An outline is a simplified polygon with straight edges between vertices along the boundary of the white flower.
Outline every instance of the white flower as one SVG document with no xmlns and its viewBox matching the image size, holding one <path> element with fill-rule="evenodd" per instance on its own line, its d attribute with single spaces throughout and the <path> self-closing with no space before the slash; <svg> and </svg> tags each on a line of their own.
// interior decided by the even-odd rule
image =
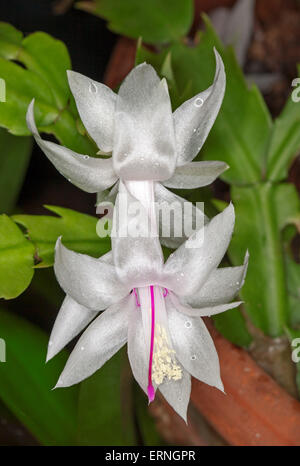
<svg viewBox="0 0 300 466">
<path fill-rule="evenodd" d="M 153 67 L 145 63 L 134 68 L 123 82 L 117 95 L 105 85 L 94 81 L 76 72 L 68 71 L 69 84 L 75 99 L 80 116 L 87 131 L 102 152 L 113 153 L 111 157 L 104 159 L 79 154 L 63 146 L 41 139 L 34 121 L 34 100 L 29 106 L 27 114 L 27 124 L 37 143 L 61 174 L 78 187 L 90 193 L 100 193 L 116 184 L 119 178 L 123 181 L 154 181 L 155 201 L 159 203 L 165 201 L 170 202 L 183 200 L 163 187 L 192 189 L 210 184 L 228 167 L 224 162 L 216 161 L 192 162 L 203 145 L 220 109 L 225 89 L 225 75 L 223 61 L 216 50 L 216 71 L 213 84 L 207 89 L 184 103 L 172 113 L 167 84 L 165 79 L 160 80 Z M 118 189 L 117 184 L 113 189 L 113 194 Z"/>
<path fill-rule="evenodd" d="M 97 259 L 71 251 L 64 247 L 59 239 L 56 246 L 55 271 L 58 280 L 67 295 L 55 323 L 50 339 L 47 359 L 51 358 L 92 321 L 100 310 L 105 310 L 93 321 L 82 335 L 70 356 L 56 386 L 65 387 L 81 381 L 95 372 L 127 342 L 129 359 L 134 377 L 152 402 L 157 387 L 177 413 L 185 419 L 191 390 L 191 375 L 208 384 L 223 390 L 217 353 L 212 340 L 201 318 L 219 313 L 238 306 L 241 302 L 231 302 L 243 284 L 247 266 L 247 255 L 243 266 L 236 267 L 218 268 L 230 241 L 234 225 L 234 210 L 232 204 L 203 227 L 203 231 L 197 231 L 164 262 L 161 247 L 157 237 L 121 237 L 118 231 L 112 239 L 112 252 Z M 127 191 L 125 185 L 120 182 L 120 195 Z M 118 214 L 119 204 L 117 199 L 114 215 Z M 128 194 L 129 202 L 137 201 Z M 135 222 L 137 218 L 133 215 L 129 222 Z"/>
</svg>

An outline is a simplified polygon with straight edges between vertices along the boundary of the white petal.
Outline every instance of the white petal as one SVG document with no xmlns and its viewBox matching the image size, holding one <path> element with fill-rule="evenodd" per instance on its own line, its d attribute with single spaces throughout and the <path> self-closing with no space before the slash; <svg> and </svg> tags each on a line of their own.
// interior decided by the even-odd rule
<svg viewBox="0 0 300 466">
<path fill-rule="evenodd" d="M 134 305 L 130 311 L 128 323 L 128 356 L 132 371 L 135 379 L 145 393 L 147 394 L 148 378 L 148 366 L 149 344 L 146 340 L 143 324 L 141 310 L 137 305 Z"/>
<path fill-rule="evenodd" d="M 91 375 L 103 366 L 105 362 L 111 358 L 126 342 L 127 338 L 129 309 L 133 304 L 133 297 L 129 295 L 121 301 L 113 305 L 105 311 L 98 317 L 93 322 L 82 335 L 71 354 L 61 375 L 57 383 L 56 388 L 61 387 L 66 387 L 78 383 Z"/>
<path fill-rule="evenodd" d="M 113 160 L 116 173 L 124 180 L 164 180 L 172 176 L 176 161 L 176 149 L 173 119 L 171 105 L 167 87 L 164 80 L 160 81 L 154 69 L 149 65 L 145 63 L 134 68 L 121 85 L 117 100 L 116 109 Z"/>
<path fill-rule="evenodd" d="M 225 210 L 216 216 L 206 225 L 201 229 L 197 231 L 169 257 L 165 265 L 163 273 L 164 277 L 162 285 L 172 290 L 177 294 L 181 296 L 191 295 L 199 290 L 201 286 L 205 283 L 209 275 L 220 263 L 228 247 L 232 234 L 234 226 L 234 209 L 231 203 Z"/>
<path fill-rule="evenodd" d="M 120 180 L 120 187 L 114 210 L 113 223 L 113 231 L 111 237 L 114 262 L 119 278 L 129 287 L 135 287 L 144 286 L 157 283 L 163 264 L 163 258 L 158 236 L 157 231 L 153 231 L 151 236 L 149 210 L 143 206 L 141 202 L 131 195 L 123 183 Z M 149 197 L 151 194 L 151 186 L 149 183 Z"/>
<path fill-rule="evenodd" d="M 181 313 L 177 312 L 169 299 L 166 301 L 168 314 L 169 328 L 177 358 L 183 366 L 191 375 L 199 380 L 216 387 L 223 391 L 223 386 L 220 375 L 219 358 L 212 339 L 204 323 L 200 317 L 188 317 Z"/>
<path fill-rule="evenodd" d="M 112 151 L 113 145 L 114 115 L 117 96 L 110 88 L 105 85 L 92 80 L 79 73 L 68 70 L 67 72 L 70 87 L 75 99 L 78 110 L 83 123 L 91 137 L 93 138 L 97 145 L 102 151 L 107 152 Z"/>
<path fill-rule="evenodd" d="M 32 133 L 36 142 L 48 158 L 60 173 L 76 186 L 85 191 L 92 193 L 104 190 L 111 186 L 116 182 L 117 178 L 112 165 L 112 159 L 101 159 L 79 154 L 61 145 L 48 141 L 44 141 L 40 136 L 37 129 L 34 118 L 34 99 L 29 105 L 26 119 L 28 128 Z"/>
<path fill-rule="evenodd" d="M 243 266 L 219 268 L 212 271 L 207 280 L 200 289 L 191 295 L 184 298 L 185 302 L 186 302 L 193 307 L 208 307 L 230 302 L 237 294 L 242 287 L 244 283 L 248 265 L 249 254 L 246 253 Z"/>
<path fill-rule="evenodd" d="M 192 160 L 198 153 L 203 145 L 214 122 L 218 114 L 224 95 L 226 79 L 223 62 L 217 51 L 215 49 L 216 65 L 216 71 L 214 81 L 211 87 L 183 103 L 174 113 L 174 121 L 178 155 L 177 160 L 177 165 L 183 165 Z"/>
<path fill-rule="evenodd" d="M 198 225 L 198 228 L 208 222 L 208 219 L 202 210 L 183 198 L 171 192 L 159 183 L 155 183 L 155 198 L 156 206 L 159 211 L 159 228 L 161 243 L 165 246 L 172 248 L 178 248 L 187 238 L 189 236 L 185 230 L 185 226 L 188 225 L 188 221 L 191 221 L 192 226 Z M 171 217 L 167 214 L 173 213 Z"/>
<path fill-rule="evenodd" d="M 238 0 L 230 10 L 221 8 L 214 11 L 212 17 L 212 22 L 215 27 L 217 32 L 222 32 L 219 35 L 224 45 L 233 45 L 234 47 L 238 63 L 242 66 L 244 65 L 251 36 L 253 32 L 254 14 L 254 10 L 255 0 Z"/>
<path fill-rule="evenodd" d="M 164 182 L 163 184 L 168 187 L 173 188 L 186 189 L 190 189 L 202 187 L 210 184 L 222 173 L 229 168 L 227 164 L 223 162 L 217 161 L 203 161 L 199 162 L 192 162 L 185 165 L 177 167 L 172 177 Z"/>
<path fill-rule="evenodd" d="M 158 386 L 160 391 L 166 400 L 179 415 L 187 422 L 187 410 L 190 398 L 191 388 L 191 378 L 189 373 L 183 369 L 182 372 L 182 379 L 175 381 L 168 381 Z"/>
<path fill-rule="evenodd" d="M 227 304 L 220 304 L 215 306 L 198 308 L 194 308 L 186 304 L 182 304 L 175 294 L 171 291 L 169 298 L 167 298 L 171 300 L 173 306 L 175 307 L 177 311 L 182 313 L 188 316 L 197 317 L 201 317 L 215 315 L 237 307 L 242 303 L 242 301 L 234 302 Z"/>
<path fill-rule="evenodd" d="M 101 310 L 123 298 L 130 290 L 125 287 L 119 281 L 114 266 L 110 265 L 107 260 L 96 259 L 87 255 L 77 253 L 68 249 L 62 245 L 60 238 L 57 241 L 54 268 L 57 279 L 64 291 L 79 303 L 92 310 Z"/>
<path fill-rule="evenodd" d="M 96 317 L 98 311 L 93 311 L 81 305 L 75 301 L 69 296 L 67 295 L 64 300 L 54 324 L 51 334 L 48 346 L 47 358 L 46 361 L 48 361 L 52 358 L 59 352 L 74 338 Z"/>
</svg>

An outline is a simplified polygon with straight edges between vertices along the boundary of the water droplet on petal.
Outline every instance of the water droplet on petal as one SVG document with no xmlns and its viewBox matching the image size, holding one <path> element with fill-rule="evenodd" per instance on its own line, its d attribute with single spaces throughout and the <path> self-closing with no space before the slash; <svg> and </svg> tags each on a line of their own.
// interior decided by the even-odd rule
<svg viewBox="0 0 300 466">
<path fill-rule="evenodd" d="M 194 134 L 196 132 L 196 128 L 194 128 L 193 130 Z"/>
<path fill-rule="evenodd" d="M 88 160 L 89 158 L 88 154 L 87 156 L 86 154 L 84 157 L 85 160 Z"/>
<path fill-rule="evenodd" d="M 194 104 L 196 107 L 200 107 L 202 106 L 204 102 L 202 98 L 198 97 L 197 99 L 196 97 Z"/>
<path fill-rule="evenodd" d="M 180 275 L 182 277 L 184 277 L 184 272 L 181 272 Z"/>
<path fill-rule="evenodd" d="M 85 349 L 84 345 L 83 347 L 82 345 L 80 349 L 83 351 Z"/>
<path fill-rule="evenodd" d="M 194 361 L 195 359 L 196 361 L 197 357 L 194 353 L 194 355 L 192 355 L 190 359 Z"/>
<path fill-rule="evenodd" d="M 96 94 L 98 90 L 96 85 L 92 82 L 90 82 L 89 88 L 89 92 L 93 94 Z"/>
<path fill-rule="evenodd" d="M 191 328 L 192 326 L 192 325 L 191 321 L 186 321 L 184 325 L 185 325 L 186 328 Z"/>
<path fill-rule="evenodd" d="M 52 347 L 53 343 L 50 339 L 49 344 L 50 347 L 51 345 Z"/>
<path fill-rule="evenodd" d="M 237 280 L 236 285 L 239 285 L 241 283 L 238 281 Z"/>
</svg>

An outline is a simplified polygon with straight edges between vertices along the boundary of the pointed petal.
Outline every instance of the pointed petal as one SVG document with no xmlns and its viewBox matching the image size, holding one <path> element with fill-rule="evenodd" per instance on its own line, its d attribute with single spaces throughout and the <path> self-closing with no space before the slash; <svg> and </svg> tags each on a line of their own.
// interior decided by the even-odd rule
<svg viewBox="0 0 300 466">
<path fill-rule="evenodd" d="M 64 300 L 53 327 L 48 345 L 47 362 L 58 353 L 74 338 L 96 317 L 98 311 L 93 311 L 81 305 L 75 301 L 69 296 L 67 295 Z"/>
<path fill-rule="evenodd" d="M 117 178 L 114 172 L 111 159 L 101 159 L 79 154 L 61 145 L 48 141 L 44 141 L 40 136 L 37 129 L 34 118 L 34 99 L 29 105 L 26 119 L 28 128 L 32 133 L 37 144 L 60 173 L 76 186 L 85 191 L 92 193 L 105 190 L 116 182 Z"/>
<path fill-rule="evenodd" d="M 105 362 L 111 358 L 126 342 L 127 338 L 128 324 L 128 317 L 130 306 L 133 306 L 133 297 L 129 295 L 121 301 L 113 305 L 98 316 L 82 335 L 71 354 L 61 375 L 57 383 L 56 387 L 66 387 L 78 383 L 91 375 L 103 366 Z"/>
<path fill-rule="evenodd" d="M 173 118 L 170 100 L 165 80 L 160 80 L 152 66 L 144 63 L 132 70 L 120 87 L 116 106 L 115 129 L 113 159 L 115 171 L 123 180 L 164 180 L 169 178 L 174 172 L 176 160 L 176 150 Z"/>
<path fill-rule="evenodd" d="M 159 183 L 155 183 L 155 200 L 157 209 L 159 209 L 159 232 L 162 245 L 172 248 L 178 248 L 189 236 L 185 228 L 191 221 L 191 225 L 199 228 L 208 222 L 208 219 L 202 210 L 183 198 L 174 194 Z M 173 217 L 169 217 L 171 212 Z"/>
<path fill-rule="evenodd" d="M 190 296 L 186 296 L 184 300 L 193 307 L 209 307 L 232 301 L 242 287 L 244 283 L 248 265 L 249 254 L 246 253 L 243 266 L 219 268 L 212 271 L 207 280 L 200 289 Z"/>
<path fill-rule="evenodd" d="M 170 299 L 166 300 L 168 316 L 169 328 L 174 348 L 176 352 L 176 357 L 187 371 L 194 377 L 207 384 L 218 388 L 223 391 L 223 386 L 220 375 L 220 368 L 218 355 L 211 337 L 202 319 L 198 317 L 188 317 L 183 314 L 176 311 Z"/>
<path fill-rule="evenodd" d="M 242 303 L 242 301 L 229 303 L 230 304 L 222 304 L 214 306 L 209 307 L 195 308 L 192 307 L 187 304 L 182 304 L 175 294 L 170 291 L 168 300 L 169 299 L 171 300 L 172 304 L 176 309 L 177 311 L 182 313 L 185 315 L 193 317 L 201 317 L 215 315 L 237 307 Z"/>
<path fill-rule="evenodd" d="M 158 386 L 160 391 L 166 400 L 179 415 L 187 422 L 187 410 L 190 398 L 191 388 L 191 379 L 190 375 L 187 371 L 183 369 L 181 374 L 183 375 L 181 379 L 176 381 L 168 381 Z"/>
<path fill-rule="evenodd" d="M 126 288 L 119 282 L 115 268 L 106 261 L 100 259 L 96 259 L 87 255 L 77 253 L 68 249 L 62 245 L 60 237 L 57 241 L 54 268 L 57 279 L 64 291 L 80 304 L 92 310 L 101 310 L 123 298 L 130 290 Z"/>
<path fill-rule="evenodd" d="M 231 203 L 225 210 L 216 216 L 205 226 L 201 229 L 197 231 L 168 258 L 163 271 L 164 278 L 163 285 L 181 296 L 191 295 L 199 290 L 208 278 L 209 274 L 218 266 L 226 251 L 231 238 L 234 226 L 234 209 Z"/>
<path fill-rule="evenodd" d="M 141 311 L 139 307 L 134 304 L 130 311 L 128 323 L 128 356 L 134 378 L 147 396 L 148 376 L 148 360 L 149 350 L 145 335 L 143 324 Z"/>
<path fill-rule="evenodd" d="M 156 230 L 152 231 L 150 227 L 151 219 L 150 220 L 151 213 L 143 204 L 128 191 L 124 183 L 120 182 L 119 192 L 114 210 L 113 225 L 113 231 L 111 236 L 113 257 L 117 273 L 120 279 L 129 288 L 144 286 L 158 282 L 158 278 L 163 265 L 163 258 L 158 236 Z M 149 188 L 148 192 L 149 196 L 152 196 L 151 184 L 145 183 L 144 189 Z"/>
<path fill-rule="evenodd" d="M 172 177 L 164 182 L 163 184 L 169 188 L 188 189 L 198 188 L 204 186 L 211 184 L 219 175 L 229 168 L 227 164 L 223 162 L 217 161 L 202 161 L 200 162 L 192 162 L 185 165 L 177 167 Z"/>
<path fill-rule="evenodd" d="M 79 73 L 68 70 L 67 73 L 70 87 L 76 102 L 77 108 L 85 128 L 101 150 L 105 152 L 111 152 L 113 148 L 114 115 L 117 96 L 110 88 L 105 85 L 92 80 Z"/>
<path fill-rule="evenodd" d="M 177 160 L 177 165 L 181 166 L 194 159 L 202 147 L 217 116 L 223 99 L 225 88 L 226 79 L 223 62 L 218 52 L 214 49 L 216 60 L 216 69 L 214 81 L 211 87 L 195 96 L 181 105 L 174 113 L 174 121 L 178 155 Z"/>
</svg>

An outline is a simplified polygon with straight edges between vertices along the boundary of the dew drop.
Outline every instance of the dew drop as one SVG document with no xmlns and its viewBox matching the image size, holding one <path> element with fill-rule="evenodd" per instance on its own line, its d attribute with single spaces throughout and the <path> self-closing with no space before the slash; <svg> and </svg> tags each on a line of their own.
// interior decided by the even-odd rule
<svg viewBox="0 0 300 466">
<path fill-rule="evenodd" d="M 239 285 L 241 283 L 238 281 L 237 280 L 236 285 Z"/>
<path fill-rule="evenodd" d="M 84 346 L 81 346 L 80 350 L 81 349 L 82 352 L 85 348 Z"/>
<path fill-rule="evenodd" d="M 200 107 L 202 106 L 204 102 L 202 98 L 198 97 L 197 99 L 196 97 L 194 104 L 196 107 Z"/>
<path fill-rule="evenodd" d="M 196 132 L 196 128 L 194 128 L 193 130 L 194 134 Z"/>
<path fill-rule="evenodd" d="M 184 277 L 184 272 L 181 272 L 180 275 L 182 277 Z"/>
<path fill-rule="evenodd" d="M 53 342 L 51 341 L 49 341 L 49 346 L 52 346 L 53 344 Z"/>
<path fill-rule="evenodd" d="M 96 85 L 95 85 L 92 81 L 89 86 L 89 92 L 93 94 L 96 94 L 98 90 Z"/>
<path fill-rule="evenodd" d="M 89 158 L 88 154 L 87 156 L 86 154 L 83 158 L 86 160 L 90 159 Z"/>
<path fill-rule="evenodd" d="M 198 359 L 197 358 L 195 354 L 193 355 L 192 355 L 190 359 L 194 361 L 194 360 Z"/>
<path fill-rule="evenodd" d="M 191 321 L 186 321 L 184 325 L 185 325 L 186 328 L 191 328 L 192 326 L 192 325 Z"/>
</svg>

